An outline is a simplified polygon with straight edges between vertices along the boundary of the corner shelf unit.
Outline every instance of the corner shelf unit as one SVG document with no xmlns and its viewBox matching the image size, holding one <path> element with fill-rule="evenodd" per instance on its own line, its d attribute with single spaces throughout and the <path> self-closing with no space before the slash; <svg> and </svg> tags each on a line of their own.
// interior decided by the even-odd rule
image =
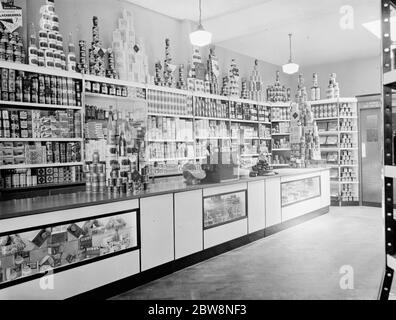
<svg viewBox="0 0 396 320">
<path fill-rule="evenodd" d="M 319 135 L 321 148 L 322 158 L 326 160 L 331 170 L 332 183 L 331 184 L 331 202 L 333 206 L 358 206 L 360 203 L 360 184 L 358 180 L 359 176 L 358 122 L 357 115 L 357 98 L 338 98 L 336 99 L 329 99 L 310 102 L 319 130 Z M 341 124 L 349 123 L 347 129 Z M 345 113 L 343 107 L 347 107 L 349 111 Z M 345 137 L 349 143 L 345 143 Z M 333 116 L 335 111 L 337 116 Z"/>
<path fill-rule="evenodd" d="M 381 31 L 382 37 L 383 98 L 384 105 L 382 110 L 383 120 L 383 129 L 384 169 L 384 194 L 383 205 L 385 224 L 384 222 L 385 232 L 385 269 L 379 295 L 379 300 L 388 300 L 391 292 L 394 275 L 396 268 L 396 239 L 395 235 L 396 229 L 396 223 L 394 211 L 394 182 L 396 178 L 396 160 L 394 156 L 396 147 L 393 143 L 394 139 L 393 135 L 392 106 L 393 101 L 392 96 L 393 90 L 396 89 L 396 81 L 395 58 L 394 53 L 392 61 L 392 52 L 391 27 L 391 17 L 395 17 L 396 7 L 396 0 L 381 0 L 381 15 L 382 27 Z"/>
</svg>

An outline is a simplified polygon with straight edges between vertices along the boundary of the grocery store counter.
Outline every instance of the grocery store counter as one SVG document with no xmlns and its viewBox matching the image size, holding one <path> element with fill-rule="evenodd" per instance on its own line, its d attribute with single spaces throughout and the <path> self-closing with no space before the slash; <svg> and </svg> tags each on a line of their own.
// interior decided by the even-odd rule
<svg viewBox="0 0 396 320">
<path fill-rule="evenodd" d="M 243 182 L 251 182 L 277 178 L 283 178 L 296 175 L 303 173 L 318 172 L 324 169 L 281 169 L 275 171 L 279 174 L 271 176 L 252 178 L 241 178 L 237 180 L 228 181 L 220 183 L 206 184 L 201 184 L 190 186 L 186 185 L 183 178 L 179 177 L 161 182 L 162 179 L 156 179 L 155 182 L 150 184 L 148 190 L 136 193 L 116 195 L 105 193 L 88 193 L 76 187 L 77 192 L 70 192 L 56 195 L 42 196 L 32 198 L 16 199 L 4 201 L 0 201 L 0 220 L 49 212 L 79 208 L 87 206 L 103 204 L 114 202 L 131 200 L 171 193 L 176 193 L 208 188 L 236 184 Z"/>
<path fill-rule="evenodd" d="M 61 299 L 73 297 L 82 298 L 94 293 L 96 298 L 101 295 L 116 294 L 115 288 L 130 288 L 266 236 L 329 211 L 330 201 L 330 184 L 329 169 L 281 169 L 276 176 L 240 179 L 223 183 L 188 186 L 179 178 L 161 183 L 158 179 L 146 192 L 115 197 L 107 194 L 89 194 L 81 192 L 0 202 L 0 299 Z"/>
</svg>

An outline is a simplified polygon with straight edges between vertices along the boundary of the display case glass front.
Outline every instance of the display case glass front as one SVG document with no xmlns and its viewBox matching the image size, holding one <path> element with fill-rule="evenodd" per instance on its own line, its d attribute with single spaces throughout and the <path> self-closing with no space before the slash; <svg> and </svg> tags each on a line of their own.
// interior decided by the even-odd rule
<svg viewBox="0 0 396 320">
<path fill-rule="evenodd" d="M 290 206 L 290 205 L 307 200 L 321 196 L 321 182 L 320 175 L 316 177 L 308 178 L 295 181 L 286 182 L 282 183 L 281 187 L 282 197 L 282 207 Z"/>
<path fill-rule="evenodd" d="M 208 197 L 204 198 L 204 228 L 207 229 L 211 228 L 242 219 L 247 217 L 246 200 L 246 191 L 242 191 L 219 195 L 215 195 Z"/>
<path fill-rule="evenodd" d="M 60 225 L 43 227 L 31 230 L 0 235 L 0 287 L 16 280 L 36 275 L 40 276 L 52 270 L 56 272 L 110 256 L 138 248 L 138 214 L 136 210 L 127 213 L 67 223 Z"/>
</svg>

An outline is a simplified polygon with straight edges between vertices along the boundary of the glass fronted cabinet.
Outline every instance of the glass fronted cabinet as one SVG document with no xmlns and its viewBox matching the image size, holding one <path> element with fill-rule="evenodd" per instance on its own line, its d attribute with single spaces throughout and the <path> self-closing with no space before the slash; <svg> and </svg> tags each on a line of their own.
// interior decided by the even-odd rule
<svg viewBox="0 0 396 320">
<path fill-rule="evenodd" d="M 208 229 L 243 219 L 247 217 L 246 196 L 246 190 L 241 191 L 218 195 L 209 196 L 204 198 L 204 204 L 203 208 L 204 214 L 204 229 Z"/>
<path fill-rule="evenodd" d="M 293 181 L 281 183 L 281 187 L 282 207 L 290 206 L 294 204 L 321 196 L 321 180 L 320 176 L 309 178 Z"/>
<path fill-rule="evenodd" d="M 116 215 L 96 217 L 89 219 L 70 222 L 57 225 L 39 227 L 28 230 L 23 230 L 8 234 L 0 234 L 0 287 L 9 285 L 16 280 L 27 281 L 31 278 L 39 277 L 53 269 L 55 273 L 119 254 L 139 248 L 138 211 L 132 211 Z"/>
</svg>

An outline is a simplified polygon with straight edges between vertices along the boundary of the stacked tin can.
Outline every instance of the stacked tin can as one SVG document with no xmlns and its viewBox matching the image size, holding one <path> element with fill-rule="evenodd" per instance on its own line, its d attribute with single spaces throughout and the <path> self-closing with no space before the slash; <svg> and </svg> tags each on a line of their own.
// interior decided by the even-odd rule
<svg viewBox="0 0 396 320">
<path fill-rule="evenodd" d="M 113 50 L 111 48 L 107 50 L 108 66 L 107 65 L 106 75 L 109 79 L 110 78 L 116 79 L 118 76 L 116 71 L 115 60 L 115 54 Z"/>
<path fill-rule="evenodd" d="M 164 86 L 171 87 L 173 86 L 173 72 L 171 68 L 171 64 L 172 60 L 170 52 L 170 41 L 171 40 L 167 39 L 165 41 L 165 52 L 164 71 Z"/>
<path fill-rule="evenodd" d="M 104 52 L 100 38 L 99 28 L 98 17 L 94 16 L 93 19 L 92 35 L 93 37 L 92 42 L 92 46 L 89 50 L 89 64 L 90 74 L 105 77 L 106 74 L 104 56 Z"/>
<path fill-rule="evenodd" d="M 50 0 L 47 0 L 45 5 L 41 6 L 40 11 L 41 16 L 39 24 L 40 28 L 39 33 L 38 45 L 37 47 L 35 31 L 33 25 L 31 32 L 31 39 L 29 49 L 29 64 L 31 64 L 49 68 L 54 68 L 62 70 L 66 70 L 67 68 L 66 55 L 63 46 L 63 37 L 60 30 L 59 18 L 55 12 L 54 2 Z M 35 54 L 37 54 L 37 59 L 35 59 Z"/>
<path fill-rule="evenodd" d="M 1 27 L 0 28 L 0 61 L 6 61 L 18 63 L 25 63 L 25 52 L 23 46 L 23 42 L 21 37 L 19 33 L 15 31 L 11 33 Z"/>
<path fill-rule="evenodd" d="M 100 162 L 99 153 L 95 152 L 92 159 L 92 163 L 84 165 L 84 169 L 86 181 L 86 191 L 90 193 L 101 193 L 105 192 L 106 188 L 106 180 L 105 165 Z"/>
</svg>

